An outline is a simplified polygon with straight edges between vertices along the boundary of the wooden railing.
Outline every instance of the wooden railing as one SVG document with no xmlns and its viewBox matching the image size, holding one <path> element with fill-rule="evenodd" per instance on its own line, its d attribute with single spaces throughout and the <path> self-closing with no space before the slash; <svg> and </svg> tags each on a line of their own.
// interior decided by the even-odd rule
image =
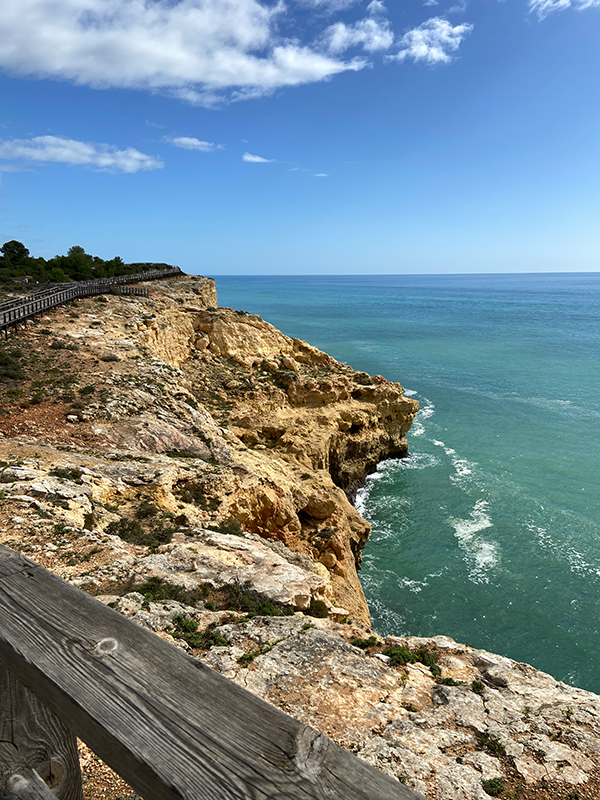
<svg viewBox="0 0 600 800">
<path fill-rule="evenodd" d="M 0 304 L 0 330 L 7 331 L 10 326 L 17 326 L 19 322 L 24 322 L 35 315 L 76 298 L 96 295 L 106 293 L 113 286 L 119 287 L 124 284 L 157 279 L 175 277 L 183 274 L 178 266 L 167 269 L 148 271 L 131 275 L 126 275 L 87 281 L 60 284 L 51 288 L 17 298 Z"/>
<path fill-rule="evenodd" d="M 79 736 L 146 800 L 425 800 L 422 796 L 364 762 L 313 729 L 307 727 L 21 555 L 0 544 L 0 797 L 4 800 L 83 800 L 75 737 Z"/>
</svg>

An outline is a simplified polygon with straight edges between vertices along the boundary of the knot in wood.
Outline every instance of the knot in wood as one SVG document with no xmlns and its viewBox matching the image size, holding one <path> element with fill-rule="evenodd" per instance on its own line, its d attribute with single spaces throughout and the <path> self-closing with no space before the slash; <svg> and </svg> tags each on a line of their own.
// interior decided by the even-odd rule
<svg viewBox="0 0 600 800">
<path fill-rule="evenodd" d="M 116 639 L 112 638 L 104 638 L 97 644 L 94 650 L 94 654 L 98 656 L 102 656 L 111 654 L 115 652 L 118 648 L 118 643 Z"/>
<path fill-rule="evenodd" d="M 327 738 L 313 729 L 307 728 L 301 729 L 296 737 L 296 751 L 293 758 L 293 761 L 300 774 L 306 779 L 312 783 L 316 783 L 319 778 L 329 743 Z"/>
</svg>

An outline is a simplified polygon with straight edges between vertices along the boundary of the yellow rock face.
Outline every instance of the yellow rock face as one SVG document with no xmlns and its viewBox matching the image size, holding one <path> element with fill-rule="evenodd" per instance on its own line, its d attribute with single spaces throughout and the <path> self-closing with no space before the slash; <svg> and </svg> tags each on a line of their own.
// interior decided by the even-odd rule
<svg viewBox="0 0 600 800">
<path fill-rule="evenodd" d="M 301 340 L 288 337 L 257 316 L 217 306 L 214 281 L 201 277 L 149 283 L 150 298 L 120 297 L 81 301 L 74 314 L 63 308 L 45 320 L 66 343 L 61 349 L 47 350 L 47 341 L 34 329 L 22 334 L 30 352 L 52 357 L 78 388 L 62 409 L 60 389 L 25 410 L 15 403 L 0 420 L 8 432 L 35 430 L 49 443 L 92 448 L 95 457 L 124 464 L 116 471 L 94 463 L 103 482 L 94 478 L 90 506 L 66 512 L 64 521 L 81 526 L 88 515 L 101 531 L 115 519 L 94 509 L 97 503 L 119 506 L 119 512 L 135 516 L 137 503 L 147 502 L 194 527 L 219 524 L 226 520 L 239 524 L 246 533 L 281 542 L 291 550 L 309 557 L 316 572 L 327 580 L 320 591 L 337 618 L 346 610 L 351 617 L 368 624 L 369 613 L 357 572 L 370 529 L 348 499 L 381 459 L 408 454 L 405 436 L 419 407 L 416 401 L 404 397 L 401 385 L 355 371 Z M 138 458 L 147 466 L 133 466 L 131 460 Z"/>
</svg>

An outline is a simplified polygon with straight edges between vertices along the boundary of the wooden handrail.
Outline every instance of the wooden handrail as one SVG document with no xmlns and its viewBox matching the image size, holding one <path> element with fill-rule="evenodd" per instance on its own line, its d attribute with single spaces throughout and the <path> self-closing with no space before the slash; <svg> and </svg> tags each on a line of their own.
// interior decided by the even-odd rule
<svg viewBox="0 0 600 800">
<path fill-rule="evenodd" d="M 51 573 L 20 554 L 0 544 L 0 665 L 94 750 L 146 800 L 419 800 L 422 796 L 369 765 L 313 729 L 307 727 Z M 60 783 L 55 790 L 60 800 L 69 800 L 77 795 L 62 793 Z M 0 697 L 0 724 L 7 704 Z"/>
<path fill-rule="evenodd" d="M 112 286 L 155 279 L 176 277 L 183 274 L 178 266 L 162 270 L 150 270 L 146 272 L 80 282 L 63 284 L 6 302 L 0 305 L 0 330 L 7 330 L 9 326 L 14 325 L 44 311 L 62 304 L 78 297 L 92 296 L 104 293 Z"/>
</svg>

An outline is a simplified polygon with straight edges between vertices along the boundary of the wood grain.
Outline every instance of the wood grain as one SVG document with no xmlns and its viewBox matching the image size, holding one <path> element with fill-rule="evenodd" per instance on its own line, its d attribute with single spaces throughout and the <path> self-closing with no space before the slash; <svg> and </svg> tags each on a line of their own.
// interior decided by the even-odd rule
<svg viewBox="0 0 600 800">
<path fill-rule="evenodd" d="M 0 545 L 0 660 L 146 800 L 416 800 L 423 797 L 375 769 L 315 731 L 302 724 L 25 558 Z"/>
<path fill-rule="evenodd" d="M 55 790 L 45 796 L 61 800 L 83 800 L 79 760 L 75 735 L 36 696 L 30 692 L 6 669 L 0 663 L 0 787 L 11 774 L 21 776 L 35 793 L 40 791 L 37 778 L 40 774 Z M 31 775 L 33 769 L 39 774 Z"/>
</svg>

